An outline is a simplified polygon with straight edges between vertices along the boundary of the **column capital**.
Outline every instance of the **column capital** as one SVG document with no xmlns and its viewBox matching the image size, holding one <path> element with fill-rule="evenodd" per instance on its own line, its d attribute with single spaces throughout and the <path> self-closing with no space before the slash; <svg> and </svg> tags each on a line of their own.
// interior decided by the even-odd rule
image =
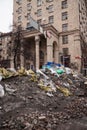
<svg viewBox="0 0 87 130">
<path fill-rule="evenodd" d="M 35 36 L 35 41 L 38 42 L 40 41 L 40 36 L 38 35 Z"/>
</svg>

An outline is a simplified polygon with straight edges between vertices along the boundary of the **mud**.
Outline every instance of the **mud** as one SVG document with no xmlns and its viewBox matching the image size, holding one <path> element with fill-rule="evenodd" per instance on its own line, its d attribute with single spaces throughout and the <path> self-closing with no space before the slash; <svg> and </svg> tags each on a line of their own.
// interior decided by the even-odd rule
<svg viewBox="0 0 87 130">
<path fill-rule="evenodd" d="M 18 77 L 13 77 L 8 79 L 2 80 L 0 84 L 1 84 L 4 86 L 5 92 L 5 96 L 2 98 L 0 98 L 0 130 L 87 130 L 87 98 L 83 84 L 80 84 L 83 82 L 76 82 L 77 85 L 71 87 L 70 89 L 73 94 L 74 95 L 69 96 L 65 96 L 59 91 L 54 92 L 52 97 L 48 96 L 45 91 L 42 90 L 38 87 L 37 82 L 35 82 L 28 80 L 31 78 L 28 76 L 16 76 Z M 13 91 L 7 91 L 6 88 L 6 84 L 10 89 L 15 90 Z M 56 83 L 57 81 L 56 77 L 55 76 L 53 79 Z M 60 79 L 61 80 L 64 78 Z"/>
</svg>

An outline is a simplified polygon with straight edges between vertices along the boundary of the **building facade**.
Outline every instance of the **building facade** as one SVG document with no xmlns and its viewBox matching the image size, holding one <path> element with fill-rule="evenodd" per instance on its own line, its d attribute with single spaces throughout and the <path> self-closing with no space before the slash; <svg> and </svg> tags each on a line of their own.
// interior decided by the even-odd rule
<svg viewBox="0 0 87 130">
<path fill-rule="evenodd" d="M 11 61 L 10 63 L 11 59 L 11 34 L 13 33 L 9 32 L 11 33 L 0 33 L 0 67 L 1 67 L 9 68 L 11 65 Z"/>
<path fill-rule="evenodd" d="M 28 68 L 39 68 L 44 64 L 47 62 L 52 62 L 61 63 L 66 66 L 70 66 L 71 63 L 76 64 L 79 70 L 83 67 L 87 65 L 86 60 L 87 62 L 87 53 L 86 55 L 87 49 L 87 1 L 85 0 L 14 0 L 13 7 L 13 25 L 17 26 L 22 27 L 24 43 L 22 46 L 23 54 L 21 54 L 19 59 L 21 59 L 17 61 L 20 61 L 20 65 L 25 67 Z M 14 26 L 13 30 L 15 33 L 16 29 Z M 12 66 L 13 68 L 13 64 L 11 64 Z"/>
</svg>

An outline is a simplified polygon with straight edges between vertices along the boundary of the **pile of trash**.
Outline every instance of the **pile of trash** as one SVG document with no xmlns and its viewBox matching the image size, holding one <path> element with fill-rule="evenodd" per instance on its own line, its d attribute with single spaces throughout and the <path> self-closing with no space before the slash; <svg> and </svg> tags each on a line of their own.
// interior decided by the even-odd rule
<svg viewBox="0 0 87 130">
<path fill-rule="evenodd" d="M 12 68 L 4 69 L 6 68 L 0 68 L 0 130 L 56 130 L 54 129 L 61 130 L 69 130 L 73 129 L 77 130 L 81 130 L 82 128 L 87 129 L 86 123 L 87 121 L 87 78 L 85 77 L 81 74 L 76 71 L 58 64 L 56 65 L 47 64 L 42 67 L 42 69 L 38 69 L 35 73 L 33 70 L 26 70 L 23 66 L 20 70 L 16 70 Z"/>
<path fill-rule="evenodd" d="M 48 96 L 53 96 L 53 92 L 54 93 L 58 90 L 62 92 L 65 96 L 68 96 L 76 94 L 77 90 L 78 92 L 78 87 L 82 87 L 81 88 L 87 83 L 87 81 L 86 77 L 83 77 L 83 75 L 67 67 L 62 66 L 64 65 L 56 64 L 52 64 L 48 62 L 48 64 L 44 65 L 41 70 L 39 69 L 35 72 L 32 70 L 26 70 L 26 69 L 22 67 L 18 70 L 16 71 L 15 69 L 11 68 L 6 69 L 4 68 L 0 68 L 0 81 L 4 79 L 5 79 L 18 76 L 28 76 L 31 78 L 28 80 L 35 82 L 37 82 L 38 87 L 39 87 L 44 91 L 45 91 Z M 3 91 L 2 86 L 0 86 L 0 97 L 4 96 L 4 89 Z"/>
</svg>

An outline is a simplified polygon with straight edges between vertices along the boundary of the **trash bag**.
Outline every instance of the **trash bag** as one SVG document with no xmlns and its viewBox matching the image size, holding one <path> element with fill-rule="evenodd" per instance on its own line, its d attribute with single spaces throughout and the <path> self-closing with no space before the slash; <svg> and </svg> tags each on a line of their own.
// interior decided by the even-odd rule
<svg viewBox="0 0 87 130">
<path fill-rule="evenodd" d="M 35 74 L 34 71 L 32 71 L 31 69 L 26 71 L 27 75 L 30 75 Z"/>
<path fill-rule="evenodd" d="M 65 66 L 65 70 L 66 74 L 71 74 L 72 72 L 72 70 L 70 68 L 66 67 Z"/>
<path fill-rule="evenodd" d="M 17 73 L 19 76 L 27 75 L 26 69 L 24 67 L 20 67 L 22 68 L 18 70 Z"/>
<path fill-rule="evenodd" d="M 11 72 L 6 70 L 5 68 L 0 68 L 0 73 L 3 79 L 11 77 L 15 74 Z"/>
<path fill-rule="evenodd" d="M 59 69 L 55 71 L 59 74 L 63 74 L 64 72 L 64 70 L 60 69 Z"/>
<path fill-rule="evenodd" d="M 51 92 L 52 90 L 53 89 L 49 86 L 46 86 L 42 84 L 38 84 L 39 87 L 46 92 Z"/>
<path fill-rule="evenodd" d="M 72 95 L 70 91 L 66 88 L 57 86 L 57 89 L 61 91 L 64 95 L 64 96 L 68 96 Z"/>
<path fill-rule="evenodd" d="M 38 80 L 37 81 L 37 76 L 34 74 L 32 74 L 30 80 L 29 81 L 37 82 Z"/>
<path fill-rule="evenodd" d="M 51 92 L 52 90 L 51 86 L 49 85 L 45 85 L 43 80 L 40 80 L 38 84 L 39 87 L 46 92 Z"/>
</svg>

